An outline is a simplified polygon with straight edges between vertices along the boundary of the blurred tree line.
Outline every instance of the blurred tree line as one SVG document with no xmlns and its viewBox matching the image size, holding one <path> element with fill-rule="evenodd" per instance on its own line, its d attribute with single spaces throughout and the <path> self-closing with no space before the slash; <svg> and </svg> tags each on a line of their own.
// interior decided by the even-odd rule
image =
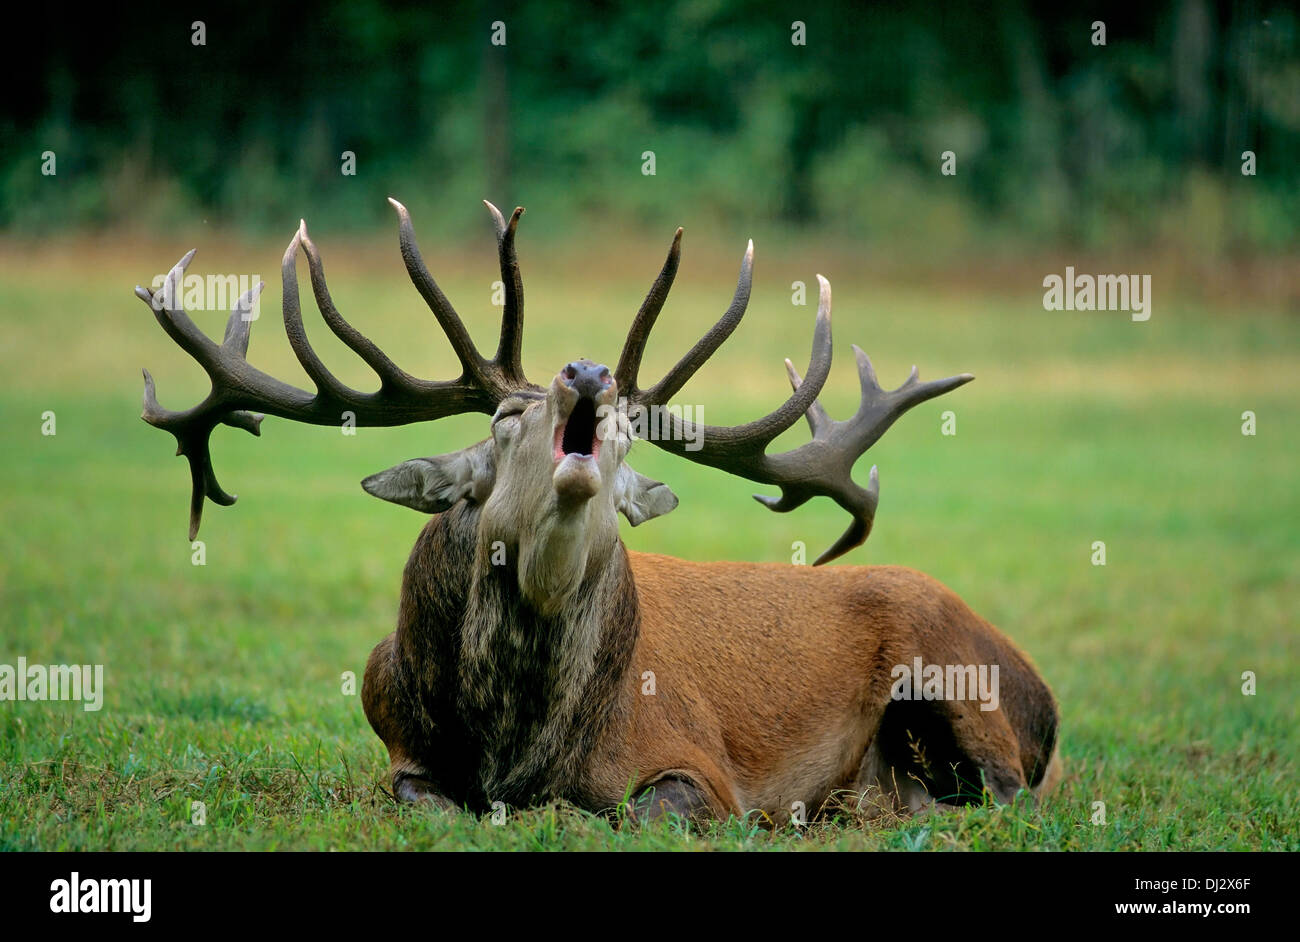
<svg viewBox="0 0 1300 942">
<path fill-rule="evenodd" d="M 1215 253 L 1295 247 L 1300 217 L 1300 19 L 1294 7 L 1268 2 L 1098 2 L 1067 10 L 1056 2 L 934 5 L 692 0 L 627 5 L 575 2 L 440 4 L 337 0 L 316 7 L 262 3 L 206 9 L 155 3 L 74 13 L 50 4 L 10 47 L 10 79 L 0 131 L 0 226 L 20 234 L 73 226 L 168 226 L 199 221 L 279 232 L 303 213 L 350 228 L 391 223 L 387 194 L 434 204 L 444 226 L 481 224 L 481 197 L 535 211 L 529 227 L 571 230 L 588 219 L 661 226 L 708 220 L 733 226 L 782 224 L 928 246 L 1055 241 L 1084 245 L 1163 242 Z M 1242 175 L 1244 151 L 1255 153 L 1256 175 Z M 940 173 L 945 151 L 953 153 L 956 175 Z M 42 174 L 46 151 L 55 154 L 56 175 Z M 344 152 L 355 154 L 355 175 L 345 174 Z M 204 45 L 195 45 L 195 20 L 203 20 Z"/>
</svg>

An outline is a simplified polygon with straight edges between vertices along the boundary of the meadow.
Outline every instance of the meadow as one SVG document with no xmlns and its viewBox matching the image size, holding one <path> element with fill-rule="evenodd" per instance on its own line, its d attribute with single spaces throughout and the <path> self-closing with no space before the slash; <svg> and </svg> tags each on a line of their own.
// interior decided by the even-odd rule
<svg viewBox="0 0 1300 942">
<path fill-rule="evenodd" d="M 204 511 L 205 566 L 194 566 L 186 529 L 189 477 L 170 437 L 140 421 L 141 366 L 151 369 L 163 406 L 186 408 L 204 395 L 207 380 L 131 294 L 197 244 L 192 272 L 260 272 L 269 282 L 249 353 L 253 364 L 309 389 L 279 325 L 279 245 L 204 232 L 177 239 L 111 233 L 0 245 L 0 662 L 104 664 L 106 693 L 97 713 L 74 703 L 0 702 L 0 849 L 635 849 L 1300 850 L 1300 654 L 1296 625 L 1300 588 L 1296 443 L 1300 438 L 1300 307 L 1283 293 L 1208 288 L 1185 267 L 1156 268 L 1152 319 L 1133 323 L 1126 313 L 1044 311 L 1040 279 L 1076 261 L 1064 256 L 918 271 L 865 260 L 846 246 L 772 235 L 758 240 L 754 293 L 745 323 L 678 399 L 703 404 L 710 424 L 734 424 L 771 409 L 786 395 L 782 358 L 806 365 L 815 303 L 792 305 L 790 284 L 823 273 L 834 283 L 835 366 L 821 401 L 837 419 L 849 415 L 858 399 L 849 343 L 865 348 L 885 386 L 898 385 L 916 362 L 924 380 L 969 370 L 977 381 L 909 413 L 857 464 L 859 481 L 877 463 L 883 495 L 871 540 L 837 564 L 907 564 L 938 577 L 1031 654 L 1060 701 L 1065 780 L 1043 805 L 987 806 L 871 825 L 848 812 L 810 827 L 770 832 L 753 818 L 691 831 L 675 825 L 638 829 L 560 805 L 508 812 L 504 822 L 396 806 L 387 792 L 387 755 L 343 681 L 393 627 L 401 569 L 424 518 L 365 495 L 359 479 L 408 458 L 458 449 L 487 434 L 483 415 L 353 435 L 267 418 L 260 439 L 223 427 L 212 439 L 218 479 L 240 502 Z M 536 381 L 578 355 L 611 363 L 669 242 L 615 234 L 570 243 L 528 234 L 526 218 L 519 237 L 526 290 L 525 366 Z M 674 513 L 623 535 L 629 547 L 696 559 L 790 560 L 799 541 L 813 558 L 843 530 L 843 512 L 826 500 L 780 516 L 755 504 L 752 484 L 639 446 L 629 460 L 642 473 L 669 482 L 682 501 Z M 413 374 L 453 376 L 453 354 L 403 272 L 393 233 L 363 237 L 313 229 L 339 309 Z M 744 237 L 686 239 L 681 274 L 649 347 L 642 376 L 661 374 L 728 305 Z M 457 244 L 431 211 L 412 207 L 430 267 L 484 349 L 495 347 L 495 256 L 487 226 Z M 319 353 L 343 380 L 372 389 L 370 372 L 325 330 L 304 287 L 306 326 Z M 226 314 L 212 310 L 194 318 L 218 339 Z M 801 423 L 777 443 L 795 445 L 808 433 Z M 56 435 L 41 434 L 45 411 L 56 415 Z M 1242 434 L 1245 411 L 1255 414 L 1256 435 Z M 942 433 L 950 409 L 957 434 Z"/>
</svg>

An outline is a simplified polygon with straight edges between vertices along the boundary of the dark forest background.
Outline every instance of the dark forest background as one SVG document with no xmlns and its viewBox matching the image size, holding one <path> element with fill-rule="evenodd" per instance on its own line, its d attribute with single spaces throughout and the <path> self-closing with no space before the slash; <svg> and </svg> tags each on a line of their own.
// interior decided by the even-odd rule
<svg viewBox="0 0 1300 942">
<path fill-rule="evenodd" d="M 433 198 L 449 225 L 481 223 L 479 198 L 530 206 L 530 227 L 566 231 L 588 219 L 663 225 L 662 207 L 693 206 L 693 218 L 739 227 L 774 224 L 929 246 L 1165 244 L 1213 254 L 1294 247 L 1300 213 L 1300 23 L 1295 6 L 1264 2 L 880 4 L 682 0 L 659 4 L 548 3 L 402 4 L 346 0 L 316 6 L 263 3 L 207 7 L 152 3 L 90 13 L 49 5 L 9 47 L 10 74 L 0 132 L 0 226 L 22 235 L 67 227 L 155 227 L 202 221 L 259 233 L 301 216 L 358 228 L 392 224 L 383 196 L 416 192 Z M 956 153 L 957 175 L 940 175 L 941 153 Z M 1257 176 L 1242 176 L 1242 152 L 1256 153 Z M 46 150 L 56 154 L 57 177 L 39 172 Z M 340 173 L 343 151 L 356 154 L 356 176 Z M 506 45 L 491 44 L 492 22 L 506 23 Z M 806 46 L 790 42 L 795 20 L 806 23 Z M 205 23 L 206 46 L 192 45 L 193 21 Z M 644 151 L 655 152 L 656 175 L 641 174 Z M 1092 43 L 1097 20 L 1105 22 L 1105 46 Z"/>
</svg>

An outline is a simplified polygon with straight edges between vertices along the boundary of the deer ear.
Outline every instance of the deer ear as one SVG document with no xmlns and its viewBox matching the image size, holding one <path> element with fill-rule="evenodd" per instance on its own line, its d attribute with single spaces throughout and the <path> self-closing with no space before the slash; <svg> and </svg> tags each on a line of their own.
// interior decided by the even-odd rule
<svg viewBox="0 0 1300 942">
<path fill-rule="evenodd" d="M 463 498 L 481 502 L 491 493 L 495 472 L 491 439 L 487 439 L 466 449 L 443 455 L 410 460 L 364 479 L 361 486 L 371 495 L 427 513 L 442 513 Z"/>
<path fill-rule="evenodd" d="M 620 464 L 615 487 L 616 507 L 634 527 L 646 521 L 665 514 L 677 508 L 678 498 L 667 485 L 645 477 L 624 464 Z"/>
</svg>

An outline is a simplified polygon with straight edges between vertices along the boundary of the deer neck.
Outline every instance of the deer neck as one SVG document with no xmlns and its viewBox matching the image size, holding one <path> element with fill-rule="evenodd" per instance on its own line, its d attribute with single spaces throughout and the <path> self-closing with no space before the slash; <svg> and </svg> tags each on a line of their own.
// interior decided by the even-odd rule
<svg viewBox="0 0 1300 942">
<path fill-rule="evenodd" d="M 443 726 L 452 721 L 467 740 L 467 754 L 480 764 L 471 774 L 487 801 L 521 802 L 562 796 L 564 783 L 574 783 L 613 713 L 631 661 L 639 626 L 638 602 L 626 551 L 617 536 L 590 547 L 561 603 L 540 605 L 522 591 L 518 547 L 498 545 L 479 530 L 474 506 L 462 503 L 439 518 L 443 539 L 458 545 L 432 549 L 438 597 L 464 602 L 440 613 L 442 624 L 425 626 L 455 639 L 443 648 L 438 682 L 452 716 L 438 721 Z"/>
</svg>

